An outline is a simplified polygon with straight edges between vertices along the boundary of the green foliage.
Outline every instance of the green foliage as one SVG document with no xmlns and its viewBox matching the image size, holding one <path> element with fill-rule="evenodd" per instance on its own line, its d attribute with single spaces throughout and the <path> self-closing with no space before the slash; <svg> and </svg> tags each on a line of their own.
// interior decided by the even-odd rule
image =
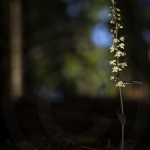
<svg viewBox="0 0 150 150">
<path fill-rule="evenodd" d="M 58 41 L 55 45 L 53 41 L 52 44 L 46 44 L 46 46 L 40 47 L 32 56 L 31 60 L 37 63 L 33 66 L 35 75 L 33 76 L 35 83 L 37 80 L 39 84 L 44 83 L 44 87 L 50 91 L 54 89 L 57 86 L 58 89 L 63 90 L 65 94 L 78 95 L 86 96 L 91 97 L 97 97 L 100 95 L 104 97 L 113 97 L 117 95 L 117 90 L 113 88 L 110 80 L 107 80 L 109 76 L 109 66 L 105 67 L 109 58 L 109 52 L 103 49 L 99 49 L 91 48 L 88 42 L 83 43 L 79 40 L 68 42 L 68 40 L 62 42 L 58 40 Z M 65 17 L 68 15 L 64 13 L 65 6 L 59 9 L 55 5 L 50 6 L 51 9 L 46 9 L 51 11 L 49 18 L 53 21 L 49 24 L 45 24 L 46 17 L 46 13 L 45 9 L 41 11 L 35 11 L 38 7 L 37 2 L 36 4 L 32 3 L 31 5 L 33 9 L 30 9 L 29 13 L 31 14 L 29 17 L 30 24 L 37 24 L 35 29 L 32 30 L 33 34 L 30 37 L 34 39 L 32 42 L 34 44 L 38 43 L 39 44 L 43 43 L 52 39 L 57 39 L 61 37 L 73 37 L 71 36 L 80 37 L 89 37 L 91 34 L 92 28 L 96 23 L 103 22 L 103 19 L 99 15 L 100 10 L 107 8 L 108 1 L 103 0 L 101 1 L 95 1 L 92 0 L 81 3 L 85 3 L 87 7 L 82 13 L 82 17 L 73 18 Z M 66 50 L 69 42 L 73 48 Z M 65 48 L 63 52 L 57 51 L 57 50 Z M 56 16 L 54 9 L 56 9 L 58 13 Z M 41 6 L 42 2 L 38 2 L 39 6 Z M 36 20 L 32 19 L 36 17 Z"/>
<path fill-rule="evenodd" d="M 106 80 L 109 75 L 109 68 L 106 67 L 104 68 L 104 65 L 107 60 L 108 55 L 107 51 L 93 50 L 87 50 L 84 54 L 84 55 L 79 57 L 78 55 L 73 54 L 69 54 L 65 55 L 64 60 L 62 73 L 65 79 L 67 79 L 75 89 L 76 94 L 82 95 L 90 97 L 97 97 L 99 94 L 105 96 L 103 97 L 108 96 L 112 97 L 116 95 L 116 90 L 111 86 L 110 81 Z M 102 67 L 103 69 L 98 69 L 98 66 Z M 114 62 L 109 62 L 112 63 Z"/>
<path fill-rule="evenodd" d="M 37 63 L 34 65 L 34 69 L 36 69 L 36 74 L 34 77 L 38 78 L 38 79 L 42 84 L 44 81 L 44 86 L 50 91 L 57 87 L 63 88 L 63 89 L 67 94 L 71 93 L 72 95 L 87 96 L 93 98 L 100 96 L 107 97 L 114 97 L 118 94 L 117 89 L 113 88 L 113 85 L 112 85 L 110 80 L 107 80 L 109 76 L 110 72 L 110 70 L 109 66 L 105 67 L 109 58 L 109 52 L 105 50 L 101 49 L 92 49 L 84 51 L 82 55 L 71 52 L 67 52 L 61 55 L 60 55 L 59 59 L 55 59 L 55 53 L 50 55 L 46 55 L 47 51 L 43 48 L 43 50 L 38 52 L 38 53 L 32 60 Z M 58 68 L 54 67 L 57 65 L 61 66 L 57 72 Z M 112 63 L 114 62 L 109 62 Z"/>
</svg>

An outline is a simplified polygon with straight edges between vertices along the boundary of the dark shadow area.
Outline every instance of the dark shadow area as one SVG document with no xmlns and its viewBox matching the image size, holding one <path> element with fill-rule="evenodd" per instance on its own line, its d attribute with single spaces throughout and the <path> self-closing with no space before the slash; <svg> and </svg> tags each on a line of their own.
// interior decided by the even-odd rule
<svg viewBox="0 0 150 150">
<path fill-rule="evenodd" d="M 121 113 L 119 93 L 118 89 L 109 78 L 112 74 L 112 70 L 108 62 L 113 59 L 113 55 L 110 51 L 110 47 L 112 40 L 110 31 L 111 27 L 109 17 L 111 1 L 107 0 L 94 1 L 92 0 L 52 0 L 48 1 L 22 0 L 1 0 L 0 3 L 0 100 L 0 149 L 17 149 L 57 150 L 98 149 L 114 149 L 118 150 L 121 139 L 121 125 L 117 115 L 117 111 Z M 149 117 L 150 65 L 150 4 L 149 0 L 118 0 L 116 5 L 121 11 L 123 29 L 119 30 L 118 37 L 125 36 L 125 47 L 124 52 L 128 54 L 120 60 L 121 62 L 125 60 L 128 65 L 120 74 L 122 80 L 126 83 L 137 83 L 137 81 L 144 84 L 132 84 L 122 88 L 123 94 L 124 111 L 126 116 L 125 133 L 125 149 L 146 149 L 150 148 L 150 124 Z"/>
</svg>

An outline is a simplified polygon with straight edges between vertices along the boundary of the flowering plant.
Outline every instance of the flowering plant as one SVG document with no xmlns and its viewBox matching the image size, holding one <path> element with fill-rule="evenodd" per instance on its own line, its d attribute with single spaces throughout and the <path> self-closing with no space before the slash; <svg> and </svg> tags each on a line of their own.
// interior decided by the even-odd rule
<svg viewBox="0 0 150 150">
<path fill-rule="evenodd" d="M 120 9 L 115 6 L 116 4 L 117 3 L 113 0 L 111 0 L 112 4 L 111 8 L 110 6 L 111 12 L 108 16 L 111 16 L 112 18 L 110 22 L 113 26 L 111 30 L 110 31 L 112 34 L 113 41 L 111 46 L 110 47 L 110 52 L 113 53 L 114 53 L 114 60 L 109 61 L 109 64 L 113 66 L 112 68 L 112 72 L 115 74 L 112 76 L 110 76 L 110 80 L 113 80 L 115 84 L 115 86 L 119 87 L 120 98 L 121 102 L 121 107 L 122 113 L 119 113 L 117 112 L 118 117 L 122 126 L 122 137 L 121 150 L 123 150 L 124 146 L 124 127 L 126 119 L 126 115 L 125 117 L 123 107 L 122 93 L 121 88 L 126 86 L 125 85 L 124 82 L 120 80 L 119 72 L 123 70 L 127 65 L 127 62 L 120 62 L 120 57 L 122 57 L 126 56 L 126 53 L 123 51 L 125 47 L 124 40 L 125 42 L 125 36 L 120 36 L 118 35 L 118 31 L 123 28 L 121 21 L 122 18 L 120 13 Z"/>
</svg>

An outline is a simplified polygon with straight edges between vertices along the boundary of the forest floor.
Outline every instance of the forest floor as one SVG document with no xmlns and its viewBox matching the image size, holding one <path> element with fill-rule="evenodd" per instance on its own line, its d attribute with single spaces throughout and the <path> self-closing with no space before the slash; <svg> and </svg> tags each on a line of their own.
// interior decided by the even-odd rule
<svg viewBox="0 0 150 150">
<path fill-rule="evenodd" d="M 100 99 L 92 100 L 85 98 L 68 98 L 64 101 L 60 103 L 52 103 L 44 101 L 35 100 L 27 98 L 24 98 L 15 104 L 15 118 L 12 122 L 12 125 L 6 122 L 8 131 L 11 137 L 5 139 L 5 144 L 0 145 L 0 149 L 7 150 L 7 149 L 36 150 L 90 150 L 102 150 L 106 149 L 108 150 L 115 149 L 115 150 L 119 149 L 119 146 L 121 138 L 121 125 L 118 119 L 117 115 L 116 110 L 120 110 L 120 103 L 119 99 Z M 150 149 L 150 136 L 149 121 L 146 120 L 147 116 L 142 117 L 149 114 L 142 108 L 145 108 L 146 110 L 147 104 L 134 101 L 131 102 L 125 99 L 124 104 L 124 108 L 127 119 L 125 127 L 125 133 L 126 149 L 138 149 L 142 150 L 146 149 Z M 8 106 L 8 116 L 13 114 Z M 10 131 L 13 129 L 13 132 Z"/>
</svg>

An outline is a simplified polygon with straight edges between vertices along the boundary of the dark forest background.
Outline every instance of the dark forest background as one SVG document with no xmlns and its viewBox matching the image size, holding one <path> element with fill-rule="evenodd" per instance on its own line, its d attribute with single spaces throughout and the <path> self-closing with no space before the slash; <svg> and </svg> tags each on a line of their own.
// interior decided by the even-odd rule
<svg viewBox="0 0 150 150">
<path fill-rule="evenodd" d="M 110 138 L 115 146 L 119 145 L 121 134 L 121 127 L 116 114 L 116 110 L 120 110 L 120 105 L 118 89 L 114 85 L 109 79 L 111 75 L 111 68 L 107 63 L 113 58 L 109 51 L 109 48 L 112 41 L 110 31 L 111 27 L 109 23 L 110 19 L 108 16 L 110 9 L 111 1 L 107 0 L 35 0 L 10 0 L 1 0 L 0 3 L 0 96 L 0 137 L 0 142 L 2 145 L 10 143 L 19 143 L 23 141 L 29 142 L 32 138 L 43 137 L 60 138 L 62 141 L 68 139 L 75 145 L 83 145 L 86 143 L 90 143 L 99 139 L 99 145 L 105 146 Z M 138 81 L 143 82 L 143 85 L 128 85 L 123 90 L 125 113 L 127 120 L 125 136 L 130 145 L 134 145 L 138 143 L 144 143 L 143 145 L 149 147 L 150 136 L 149 121 L 150 62 L 150 0 L 118 0 L 117 7 L 121 9 L 122 21 L 124 28 L 119 32 L 119 36 L 125 36 L 125 51 L 127 55 L 125 58 L 129 66 L 120 74 L 124 82 L 133 81 Z"/>
</svg>

